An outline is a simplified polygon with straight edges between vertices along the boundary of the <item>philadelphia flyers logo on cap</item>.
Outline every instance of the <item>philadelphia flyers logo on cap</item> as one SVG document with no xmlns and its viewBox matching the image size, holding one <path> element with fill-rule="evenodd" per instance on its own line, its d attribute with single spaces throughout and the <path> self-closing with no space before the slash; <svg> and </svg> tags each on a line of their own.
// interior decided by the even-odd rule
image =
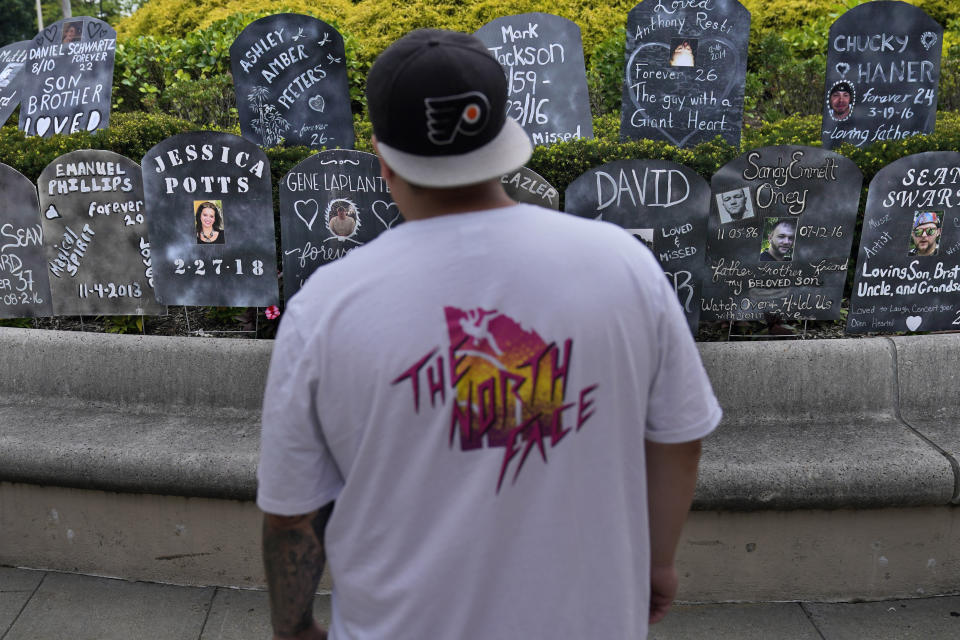
<svg viewBox="0 0 960 640">
<path fill-rule="evenodd" d="M 453 143 L 459 132 L 470 137 L 480 132 L 486 124 L 490 113 L 490 104 L 485 95 L 476 91 L 451 96 L 425 99 L 427 127 L 429 140 L 436 145 L 448 145 Z"/>
</svg>

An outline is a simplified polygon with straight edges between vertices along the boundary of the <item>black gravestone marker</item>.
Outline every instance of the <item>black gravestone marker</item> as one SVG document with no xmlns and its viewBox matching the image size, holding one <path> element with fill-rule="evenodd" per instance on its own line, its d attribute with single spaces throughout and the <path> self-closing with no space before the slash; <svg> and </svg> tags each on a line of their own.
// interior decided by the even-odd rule
<svg viewBox="0 0 960 640">
<path fill-rule="evenodd" d="M 538 205 L 555 210 L 559 210 L 559 193 L 553 186 L 537 173 L 526 167 L 521 167 L 515 171 L 501 176 L 501 181 L 508 196 L 518 202 Z"/>
<path fill-rule="evenodd" d="M 19 127 L 26 135 L 47 137 L 56 134 L 66 134 L 105 128 L 109 125 L 116 39 L 116 32 L 105 22 L 85 16 L 61 20 L 41 31 L 33 41 L 23 79 Z"/>
<path fill-rule="evenodd" d="M 387 184 L 382 178 L 377 157 L 370 153 L 348 150 L 331 150 L 312 155 L 293 168 L 284 178 L 280 186 L 280 215 L 282 236 L 284 297 L 287 301 L 298 291 L 317 267 L 340 258 L 402 222 L 398 207 L 392 200 Z"/>
<path fill-rule="evenodd" d="M 497 18 L 475 32 L 503 67 L 508 81 L 507 113 L 521 124 L 535 145 L 545 145 L 580 138 L 593 138 L 593 131 L 580 29 L 573 21 L 547 13 L 527 13 Z"/>
<path fill-rule="evenodd" d="M 621 160 L 592 169 L 579 177 L 569 185 L 565 193 L 565 211 L 584 217 L 608 221 L 625 228 L 652 251 L 659 261 L 676 292 L 692 332 L 696 332 L 700 314 L 700 287 L 706 273 L 705 256 L 709 187 L 704 179 L 687 167 L 667 161 L 657 160 Z"/>
<path fill-rule="evenodd" d="M 0 163 L 0 200 L 5 204 L 0 209 L 0 318 L 39 317 L 52 315 L 50 288 L 43 248 L 43 235 L 36 188 L 30 180 L 11 167 Z"/>
<path fill-rule="evenodd" d="M 29 49 L 32 41 L 23 41 L 0 48 L 0 126 L 4 125 L 19 103 L 22 95 L 21 86 L 23 72 L 28 60 Z"/>
<path fill-rule="evenodd" d="M 251 142 L 230 134 L 214 132 L 193 132 L 168 138 L 148 151 L 142 162 L 157 298 L 162 304 L 233 306 L 266 306 L 278 303 L 275 233 L 269 163 L 263 151 Z"/>
<path fill-rule="evenodd" d="M 156 302 L 141 171 L 136 163 L 116 153 L 102 150 L 79 150 L 60 156 L 45 168 L 38 179 L 46 255 L 55 315 L 163 315 L 167 309 Z"/>
<path fill-rule="evenodd" d="M 316 18 L 298 14 L 287 13 L 269 16 L 250 23 L 230 47 L 231 63 L 242 133 L 245 138 L 263 146 L 307 146 L 315 149 L 340 147 L 353 148 L 354 135 L 343 38 L 335 28 Z"/>
<path fill-rule="evenodd" d="M 664 140 L 678 147 L 690 147 L 719 135 L 732 146 L 739 146 L 742 124 L 747 52 L 751 16 L 748 10 L 735 0 L 645 0 L 628 13 L 626 40 L 626 62 L 620 137 Z"/>
<path fill-rule="evenodd" d="M 846 142 L 862 148 L 878 141 L 905 139 L 909 136 L 933 132 L 935 123 L 943 28 L 920 9 L 903 2 L 877 1 L 860 5 L 844 13 L 831 27 L 829 33 L 821 144 L 829 149 Z"/>
<path fill-rule="evenodd" d="M 863 224 L 847 327 L 849 333 L 954 330 L 960 329 L 960 152 L 926 152 L 905 157 L 890 164 L 877 173 L 870 184 Z"/>
<path fill-rule="evenodd" d="M 802 319 L 830 320 L 839 318 L 863 175 L 852 161 L 824 149 L 798 146 L 773 146 L 755 149 L 726 164 L 712 177 L 708 244 L 709 270 L 703 289 L 702 319 L 762 320 L 767 313 L 793 320 Z"/>
</svg>

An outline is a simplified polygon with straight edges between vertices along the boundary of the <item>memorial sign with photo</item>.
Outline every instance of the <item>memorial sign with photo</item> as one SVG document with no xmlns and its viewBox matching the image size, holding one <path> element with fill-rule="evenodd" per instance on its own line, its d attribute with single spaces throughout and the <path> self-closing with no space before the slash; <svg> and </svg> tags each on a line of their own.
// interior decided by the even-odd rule
<svg viewBox="0 0 960 640">
<path fill-rule="evenodd" d="M 352 148 L 355 142 L 343 38 L 335 28 L 313 17 L 290 13 L 284 13 L 265 17 L 248 24 L 230 47 L 231 67 L 243 137 L 265 147 L 280 145 L 320 148 Z"/>
<path fill-rule="evenodd" d="M 960 330 L 960 152 L 923 152 L 902 158 L 881 169 L 870 182 L 847 324 L 848 333 L 879 333 Z"/>
<path fill-rule="evenodd" d="M 845 143 L 865 147 L 877 142 L 904 139 L 910 136 L 934 132 L 943 32 L 942 27 L 919 8 L 902 2 L 876 1 L 857 6 L 843 14 L 830 28 L 823 105 L 822 146 L 829 149 Z"/>
<path fill-rule="evenodd" d="M 106 150 L 79 150 L 60 156 L 45 168 L 38 180 L 47 265 L 53 297 L 54 315 L 163 315 L 167 310 L 155 300 L 151 248 L 147 232 L 146 211 L 140 166 L 123 156 Z"/>
<path fill-rule="evenodd" d="M 28 57 L 28 63 L 22 75 L 22 92 L 19 126 L 25 135 L 47 137 L 57 134 L 65 134 L 102 129 L 109 125 L 116 41 L 116 31 L 106 23 L 94 18 L 84 16 L 60 20 L 41 31 L 32 42 Z"/>
<path fill-rule="evenodd" d="M 278 303 L 277 264 L 270 167 L 267 157 L 258 146 L 242 138 L 221 132 L 192 132 L 167 138 L 146 153 L 142 166 L 157 299 L 160 303 L 171 305 L 267 306 Z"/>
<path fill-rule="evenodd" d="M 284 299 L 289 300 L 303 285 L 316 268 L 344 256 L 402 222 L 399 209 L 392 199 L 386 182 L 381 175 L 380 165 L 376 155 L 353 150 L 329 150 L 310 156 L 297 165 L 284 177 L 279 189 L 283 268 Z"/>
<path fill-rule="evenodd" d="M 501 182 L 508 196 L 520 203 L 533 204 L 559 211 L 559 192 L 540 175 L 526 167 L 522 167 L 501 177 Z"/>
<path fill-rule="evenodd" d="M 852 161 L 837 154 L 818 148 L 791 145 L 757 148 L 724 165 L 712 178 L 708 243 L 708 275 L 703 286 L 702 320 L 765 320 L 768 314 L 788 320 L 834 320 L 841 317 L 841 304 L 862 184 L 862 173 Z"/>
<path fill-rule="evenodd" d="M 662 140 L 678 147 L 691 147 L 720 135 L 731 146 L 739 146 L 742 126 L 747 54 L 751 17 L 749 11 L 736 0 L 715 0 L 691 2 L 676 2 L 665 0 L 645 0 L 629 11 L 626 30 L 626 58 L 621 131 L 621 138 Z"/>
<path fill-rule="evenodd" d="M 4 125 L 19 103 L 22 95 L 21 84 L 23 76 L 23 71 L 27 64 L 29 52 L 32 41 L 23 41 L 0 48 L 0 126 Z"/>
<path fill-rule="evenodd" d="M 483 26 L 475 33 L 504 68 L 508 83 L 507 114 L 518 122 L 529 135 L 534 145 L 545 145 L 576 139 L 593 137 L 592 122 L 580 28 L 568 19 L 545 13 L 527 13 L 497 18 Z"/>
<path fill-rule="evenodd" d="M 49 281 L 43 247 L 43 233 L 36 187 L 30 180 L 11 167 L 0 163 L 0 199 L 5 204 L 0 210 L 0 318 L 43 317 L 53 315 L 52 311 Z"/>
<path fill-rule="evenodd" d="M 652 251 L 659 261 L 680 302 L 692 332 L 696 332 L 700 315 L 701 282 L 706 274 L 705 253 L 708 203 L 710 188 L 704 179 L 687 167 L 664 160 L 620 160 L 589 170 L 571 183 L 565 193 L 565 211 L 583 217 L 611 222 L 623 227 Z"/>
</svg>

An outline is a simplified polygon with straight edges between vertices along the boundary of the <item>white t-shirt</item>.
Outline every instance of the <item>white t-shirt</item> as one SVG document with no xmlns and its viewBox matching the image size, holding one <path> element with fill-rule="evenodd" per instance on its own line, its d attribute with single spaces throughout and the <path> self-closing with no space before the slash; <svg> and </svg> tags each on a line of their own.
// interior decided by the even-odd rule
<svg viewBox="0 0 960 640">
<path fill-rule="evenodd" d="M 646 635 L 649 594 L 649 561 L 644 440 L 673 444 L 700 438 L 717 426 L 721 414 L 675 295 L 652 254 L 620 227 L 524 205 L 406 223 L 317 271 L 287 307 L 275 345 L 264 406 L 258 504 L 267 513 L 298 515 L 337 500 L 324 539 L 334 589 L 330 639 L 482 639 L 642 638 Z"/>
</svg>

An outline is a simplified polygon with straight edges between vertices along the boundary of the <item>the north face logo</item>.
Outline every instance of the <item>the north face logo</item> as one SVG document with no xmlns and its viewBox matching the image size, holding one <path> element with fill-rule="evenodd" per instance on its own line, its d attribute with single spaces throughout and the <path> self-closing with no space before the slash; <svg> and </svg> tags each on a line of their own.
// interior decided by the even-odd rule
<svg viewBox="0 0 960 640">
<path fill-rule="evenodd" d="M 474 91 L 453 96 L 425 99 L 428 136 L 431 142 L 437 145 L 448 145 L 453 143 L 458 133 L 470 136 L 475 135 L 481 131 L 487 122 L 490 112 L 490 104 L 485 95 L 479 92 Z"/>
</svg>

